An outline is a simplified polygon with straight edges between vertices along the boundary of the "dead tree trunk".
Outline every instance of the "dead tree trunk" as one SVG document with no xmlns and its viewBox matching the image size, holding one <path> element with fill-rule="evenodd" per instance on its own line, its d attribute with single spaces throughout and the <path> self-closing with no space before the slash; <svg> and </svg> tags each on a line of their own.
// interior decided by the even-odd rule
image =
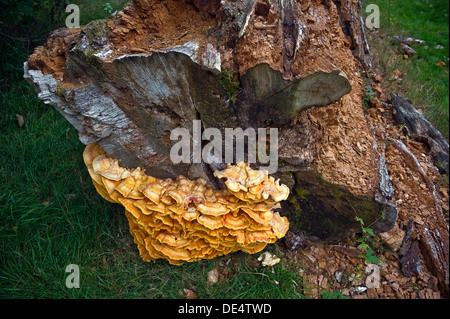
<svg viewBox="0 0 450 319">
<path fill-rule="evenodd" d="M 44 46 L 38 48 L 25 65 L 25 76 L 32 82 L 43 101 L 56 107 L 79 132 L 80 140 L 86 144 L 97 142 L 112 156 L 121 160 L 123 167 L 144 167 L 148 174 L 160 178 L 182 175 L 192 178 L 203 177 L 216 187 L 221 186 L 211 173 L 222 167 L 218 164 L 197 163 L 173 164 L 169 155 L 174 142 L 170 138 L 170 131 L 179 127 L 187 129 L 193 137 L 193 120 L 201 120 L 202 129 L 217 128 L 223 132 L 225 128 L 278 128 L 278 171 L 274 175 L 291 188 L 292 196 L 284 205 L 285 214 L 290 217 L 292 231 L 304 231 L 320 240 L 338 241 L 361 229 L 354 217 L 360 216 L 378 232 L 386 231 L 395 224 L 397 211 L 383 155 L 365 121 L 362 106 L 364 93 L 360 71 L 365 52 L 365 47 L 358 3 L 335 1 L 250 0 L 246 1 L 146 1 L 140 0 L 129 3 L 116 17 L 102 21 L 94 21 L 79 29 L 63 29 L 55 31 Z"/>
</svg>

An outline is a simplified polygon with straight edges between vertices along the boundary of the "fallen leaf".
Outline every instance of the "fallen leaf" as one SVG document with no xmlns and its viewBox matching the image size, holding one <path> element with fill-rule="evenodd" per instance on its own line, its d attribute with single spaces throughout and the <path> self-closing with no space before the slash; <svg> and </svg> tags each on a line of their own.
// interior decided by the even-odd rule
<svg viewBox="0 0 450 319">
<path fill-rule="evenodd" d="M 443 61 L 441 61 L 436 65 L 440 67 L 445 67 L 446 65 L 447 64 Z"/>
<path fill-rule="evenodd" d="M 377 112 L 376 114 L 376 109 L 374 108 L 370 108 L 367 110 L 370 115 L 374 118 L 376 118 Z"/>
<path fill-rule="evenodd" d="M 404 73 L 403 75 L 403 72 L 398 69 L 397 69 L 393 71 L 394 75 L 399 78 L 403 77 Z"/>
<path fill-rule="evenodd" d="M 383 81 L 383 76 L 381 74 L 377 74 L 376 76 L 375 74 L 374 81 L 379 83 Z"/>
<path fill-rule="evenodd" d="M 208 277 L 209 284 L 213 284 L 218 282 L 219 278 L 219 273 L 217 268 L 214 269 L 210 271 L 209 271 L 207 275 Z"/>
<path fill-rule="evenodd" d="M 390 73 L 390 77 L 389 80 L 394 81 L 401 82 L 403 79 L 404 74 L 399 69 L 395 69 Z"/>
<path fill-rule="evenodd" d="M 319 268 L 323 269 L 326 269 L 327 268 L 327 264 L 324 260 L 321 260 L 318 262 Z"/>
<path fill-rule="evenodd" d="M 20 130 L 22 128 L 24 124 L 24 120 L 23 116 L 19 114 L 15 114 L 15 116 Z"/>
<path fill-rule="evenodd" d="M 230 267 L 225 267 L 225 268 L 221 270 L 220 274 L 220 278 L 218 279 L 222 280 L 225 280 L 234 276 L 234 274 Z"/>
<path fill-rule="evenodd" d="M 193 290 L 184 288 L 183 290 L 184 296 L 185 294 L 186 299 L 197 299 L 197 295 Z"/>
<path fill-rule="evenodd" d="M 75 194 L 71 193 L 66 195 L 68 199 L 73 199 L 77 196 Z"/>
<path fill-rule="evenodd" d="M 280 262 L 280 258 L 279 258 L 275 255 L 267 251 L 266 251 L 258 257 L 258 261 L 261 261 L 263 266 L 273 266 L 278 263 Z"/>
</svg>

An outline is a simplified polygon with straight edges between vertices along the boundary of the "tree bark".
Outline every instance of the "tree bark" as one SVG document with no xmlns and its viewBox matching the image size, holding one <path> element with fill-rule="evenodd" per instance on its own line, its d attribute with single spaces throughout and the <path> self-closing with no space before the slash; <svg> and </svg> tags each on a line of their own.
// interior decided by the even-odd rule
<svg viewBox="0 0 450 319">
<path fill-rule="evenodd" d="M 321 240 L 330 241 L 342 240 L 361 229 L 355 216 L 363 217 L 378 232 L 388 231 L 393 226 L 397 217 L 397 210 L 382 152 L 378 150 L 373 132 L 367 126 L 362 107 L 364 92 L 360 69 L 367 66 L 367 52 L 358 2 L 270 0 L 226 1 L 139 1 L 131 2 L 116 16 L 108 20 L 94 21 L 79 29 L 63 29 L 55 31 L 44 46 L 38 47 L 25 64 L 25 75 L 34 85 L 41 100 L 54 106 L 79 132 L 80 141 L 86 144 L 96 142 L 125 167 L 142 167 L 152 176 L 164 178 L 182 175 L 192 178 L 203 177 L 215 187 L 222 187 L 212 173 L 222 167 L 218 164 L 197 163 L 173 164 L 169 155 L 175 141 L 170 141 L 170 132 L 177 127 L 186 128 L 193 137 L 193 120 L 201 120 L 202 129 L 217 128 L 223 132 L 225 128 L 278 128 L 278 170 L 274 175 L 291 188 L 293 194 L 283 208 L 294 230 L 302 230 Z M 307 188 L 314 188 L 313 194 Z"/>
</svg>

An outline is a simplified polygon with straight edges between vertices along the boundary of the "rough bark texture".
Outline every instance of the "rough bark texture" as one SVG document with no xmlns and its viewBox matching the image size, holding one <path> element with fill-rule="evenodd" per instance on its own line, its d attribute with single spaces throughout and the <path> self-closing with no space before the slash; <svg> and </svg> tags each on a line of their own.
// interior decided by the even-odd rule
<svg viewBox="0 0 450 319">
<path fill-rule="evenodd" d="M 422 153 L 417 156 L 401 141 L 394 139 L 387 149 L 387 153 L 392 162 L 389 166 L 394 184 L 394 189 L 397 196 L 403 198 L 399 212 L 399 220 L 405 224 L 409 217 L 415 222 L 415 231 L 417 235 L 417 241 L 423 256 L 422 258 L 432 274 L 438 278 L 439 282 L 439 287 L 444 296 L 448 296 L 449 290 L 449 244 L 448 221 L 446 221 L 435 184 L 433 182 L 433 176 L 437 175 L 437 167 L 429 165 L 419 162 Z M 401 170 L 399 166 L 403 166 Z M 426 172 L 423 167 L 426 167 Z"/>
<path fill-rule="evenodd" d="M 413 107 L 409 101 L 391 92 L 391 97 L 395 121 L 401 125 L 403 125 L 407 135 L 417 140 L 423 140 L 428 146 L 434 163 L 443 174 L 449 174 L 449 144 L 441 133 L 419 112 Z"/>
<path fill-rule="evenodd" d="M 221 187 L 211 173 L 221 166 L 204 163 L 173 165 L 169 156 L 171 146 L 170 131 L 183 126 L 193 135 L 193 120 L 200 119 L 204 128 L 245 128 L 277 127 L 279 131 L 279 169 L 276 175 L 293 190 L 325 180 L 349 195 L 329 201 L 329 189 L 319 187 L 324 205 L 319 209 L 305 209 L 300 215 L 295 197 L 285 207 L 286 213 L 299 228 L 305 227 L 310 234 L 322 240 L 341 240 L 358 229 L 354 214 L 363 215 L 377 226 L 373 228 L 381 232 L 390 229 L 398 214 L 392 196 L 383 191 L 390 184 L 385 165 L 375 148 L 373 134 L 364 123 L 362 78 L 359 72 L 360 63 L 365 59 L 363 28 L 361 23 L 359 2 L 342 3 L 338 1 L 296 2 L 291 0 L 273 1 L 133 1 L 110 21 L 95 21 L 78 30 L 56 30 L 45 45 L 38 48 L 25 65 L 25 75 L 35 86 L 40 98 L 56 107 L 80 133 L 80 140 L 86 144 L 97 142 L 109 153 L 127 167 L 143 167 L 153 176 L 161 178 L 183 175 L 191 178 L 204 177 L 215 187 Z M 300 206 L 310 207 L 309 202 L 317 199 L 307 197 L 300 199 Z M 307 220 L 314 220 L 314 227 L 307 226 Z M 387 217 L 382 223 L 380 217 L 383 213 Z M 315 173 L 303 176 L 304 170 Z M 337 214 L 336 205 L 342 207 Z"/>
</svg>

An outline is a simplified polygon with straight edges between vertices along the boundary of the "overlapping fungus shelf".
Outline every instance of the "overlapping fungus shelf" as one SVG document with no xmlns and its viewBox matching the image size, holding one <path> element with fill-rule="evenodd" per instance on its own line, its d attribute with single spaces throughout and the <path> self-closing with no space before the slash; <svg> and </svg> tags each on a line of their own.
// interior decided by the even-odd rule
<svg viewBox="0 0 450 319">
<path fill-rule="evenodd" d="M 123 205 L 128 219 L 131 233 L 143 259 L 149 261 L 161 258 L 168 260 L 172 264 L 179 265 L 183 263 L 212 258 L 239 250 L 252 254 L 260 251 L 286 234 L 289 224 L 287 217 L 281 217 L 275 209 L 280 207 L 279 201 L 287 199 L 289 192 L 288 187 L 268 175 L 267 171 L 251 169 L 249 164 L 242 162 L 232 165 L 228 164 L 227 169 L 213 173 L 218 178 L 224 178 L 228 189 L 216 190 L 210 187 L 204 179 L 190 180 L 180 175 L 175 179 L 158 179 L 147 175 L 139 168 L 129 170 L 120 166 L 118 160 L 112 158 L 95 142 L 86 147 L 83 155 L 85 163 L 98 193 L 108 201 Z"/>
</svg>

